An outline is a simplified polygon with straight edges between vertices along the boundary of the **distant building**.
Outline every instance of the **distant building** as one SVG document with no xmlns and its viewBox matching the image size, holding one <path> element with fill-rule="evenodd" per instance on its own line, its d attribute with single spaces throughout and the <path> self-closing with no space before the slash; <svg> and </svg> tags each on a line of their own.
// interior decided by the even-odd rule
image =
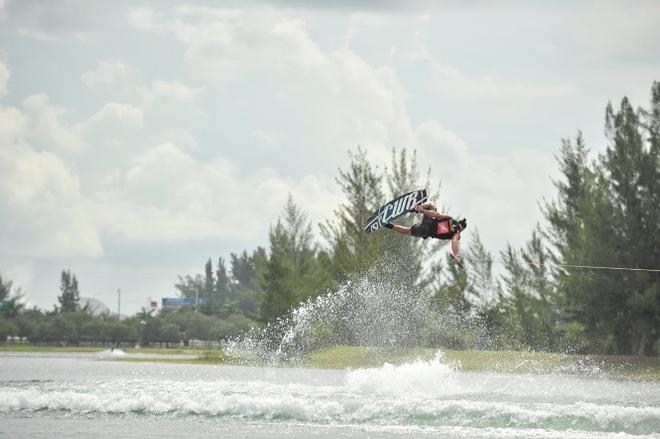
<svg viewBox="0 0 660 439">
<path fill-rule="evenodd" d="M 162 298 L 162 308 L 165 309 L 175 310 L 179 309 L 184 306 L 191 306 L 195 304 L 195 300 L 192 298 Z"/>
<path fill-rule="evenodd" d="M 197 297 L 196 298 L 184 297 L 178 297 L 174 298 L 161 298 L 161 305 L 163 309 L 177 310 L 184 306 L 194 306 L 205 305 L 207 302 L 205 298 L 201 298 Z"/>
</svg>

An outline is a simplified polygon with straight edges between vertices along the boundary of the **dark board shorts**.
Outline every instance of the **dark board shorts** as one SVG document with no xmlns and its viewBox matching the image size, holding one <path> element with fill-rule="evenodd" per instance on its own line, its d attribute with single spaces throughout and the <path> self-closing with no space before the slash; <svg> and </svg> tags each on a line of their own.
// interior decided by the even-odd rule
<svg viewBox="0 0 660 439">
<path fill-rule="evenodd" d="M 423 222 L 416 223 L 411 226 L 411 235 L 415 237 L 426 239 L 433 236 L 433 223 L 429 221 L 421 221 Z"/>
</svg>

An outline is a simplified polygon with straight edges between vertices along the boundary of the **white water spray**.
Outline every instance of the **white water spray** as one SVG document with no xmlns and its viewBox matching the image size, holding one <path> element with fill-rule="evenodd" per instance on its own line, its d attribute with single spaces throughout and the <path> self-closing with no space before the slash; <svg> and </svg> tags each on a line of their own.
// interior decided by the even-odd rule
<svg viewBox="0 0 660 439">
<path fill-rule="evenodd" d="M 286 316 L 268 325 L 263 330 L 253 331 L 243 337 L 226 342 L 223 346 L 226 352 L 234 357 L 271 362 L 277 362 L 295 359 L 316 348 L 333 345 L 401 346 L 418 345 L 422 334 L 433 320 L 427 297 L 422 294 L 421 289 L 399 276 L 393 268 L 380 266 L 357 280 L 342 285 L 337 291 L 329 292 L 306 301 Z"/>
</svg>

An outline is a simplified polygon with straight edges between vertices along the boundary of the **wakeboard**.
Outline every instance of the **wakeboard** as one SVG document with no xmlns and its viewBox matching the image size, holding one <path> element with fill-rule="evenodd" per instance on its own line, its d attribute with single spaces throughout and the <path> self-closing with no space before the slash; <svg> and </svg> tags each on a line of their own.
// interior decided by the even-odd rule
<svg viewBox="0 0 660 439">
<path fill-rule="evenodd" d="M 418 205 L 427 201 L 428 197 L 426 188 L 421 190 L 411 191 L 396 198 L 383 205 L 368 218 L 364 227 L 365 233 L 370 233 L 383 227 L 383 225 L 413 210 Z"/>
</svg>

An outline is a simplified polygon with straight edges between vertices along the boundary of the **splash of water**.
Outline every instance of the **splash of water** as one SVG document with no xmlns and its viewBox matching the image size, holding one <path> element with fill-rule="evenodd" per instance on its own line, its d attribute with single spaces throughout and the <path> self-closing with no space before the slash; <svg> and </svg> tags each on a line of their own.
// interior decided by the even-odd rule
<svg viewBox="0 0 660 439">
<path fill-rule="evenodd" d="M 347 387 L 357 393 L 365 394 L 386 395 L 402 397 L 406 396 L 423 397 L 435 397 L 461 391 L 454 368 L 445 362 L 443 353 L 439 351 L 432 360 L 418 360 L 400 365 L 395 365 L 387 363 L 378 368 L 374 368 L 351 370 L 347 372 L 346 383 Z"/>
<path fill-rule="evenodd" d="M 284 317 L 279 319 L 260 330 L 253 330 L 245 336 L 225 342 L 223 347 L 227 353 L 236 358 L 265 361 L 271 363 L 296 359 L 313 349 L 340 344 L 379 346 L 397 346 L 418 345 L 424 331 L 432 320 L 428 297 L 404 276 L 398 276 L 398 272 L 388 265 L 379 265 L 363 276 L 346 283 L 336 290 L 307 300 Z"/>
</svg>

